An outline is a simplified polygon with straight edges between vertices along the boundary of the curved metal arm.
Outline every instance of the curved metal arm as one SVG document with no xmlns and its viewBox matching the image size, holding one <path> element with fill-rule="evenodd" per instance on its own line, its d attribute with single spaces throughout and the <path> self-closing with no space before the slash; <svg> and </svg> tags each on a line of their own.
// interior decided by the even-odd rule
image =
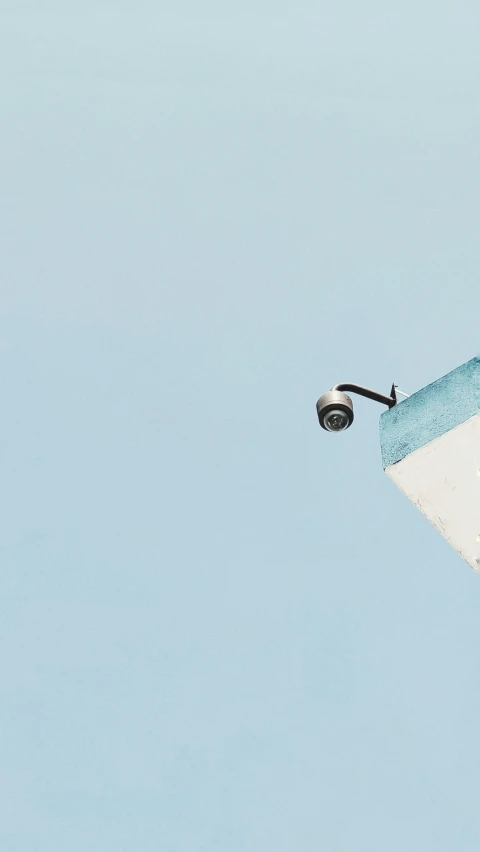
<svg viewBox="0 0 480 852">
<path fill-rule="evenodd" d="M 397 403 L 395 385 L 392 385 L 391 396 L 389 397 L 386 396 L 359 385 L 350 383 L 341 383 L 336 385 L 330 390 L 335 391 L 353 392 L 372 400 L 386 405 L 390 408 L 394 407 Z"/>
</svg>

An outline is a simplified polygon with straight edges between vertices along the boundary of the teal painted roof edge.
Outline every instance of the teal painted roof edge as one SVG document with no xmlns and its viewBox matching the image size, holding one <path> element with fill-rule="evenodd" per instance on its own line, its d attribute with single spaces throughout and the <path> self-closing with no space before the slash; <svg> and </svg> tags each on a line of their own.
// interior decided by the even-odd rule
<svg viewBox="0 0 480 852">
<path fill-rule="evenodd" d="M 480 358 L 476 357 L 411 396 L 394 407 L 384 412 L 380 418 L 380 437 L 383 467 L 385 468 L 400 461 L 411 453 L 459 425 L 480 412 Z"/>
</svg>

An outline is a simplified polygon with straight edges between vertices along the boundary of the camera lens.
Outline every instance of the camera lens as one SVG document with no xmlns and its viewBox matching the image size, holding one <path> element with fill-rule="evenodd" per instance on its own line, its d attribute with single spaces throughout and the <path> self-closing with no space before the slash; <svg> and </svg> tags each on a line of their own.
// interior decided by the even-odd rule
<svg viewBox="0 0 480 852">
<path fill-rule="evenodd" d="M 343 431 L 349 427 L 350 423 L 350 419 L 347 413 L 340 409 L 332 409 L 324 416 L 324 425 L 326 429 L 331 432 L 338 432 Z"/>
</svg>

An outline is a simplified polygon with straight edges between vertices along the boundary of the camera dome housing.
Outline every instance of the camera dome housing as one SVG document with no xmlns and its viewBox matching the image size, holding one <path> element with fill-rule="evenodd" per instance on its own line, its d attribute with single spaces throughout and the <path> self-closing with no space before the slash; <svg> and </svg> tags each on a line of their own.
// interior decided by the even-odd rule
<svg viewBox="0 0 480 852">
<path fill-rule="evenodd" d="M 350 397 L 341 391 L 331 390 L 321 396 L 316 404 L 318 419 L 321 427 L 327 431 L 332 432 L 339 432 L 344 431 L 350 427 L 354 418 L 353 407 L 353 403 Z"/>
</svg>

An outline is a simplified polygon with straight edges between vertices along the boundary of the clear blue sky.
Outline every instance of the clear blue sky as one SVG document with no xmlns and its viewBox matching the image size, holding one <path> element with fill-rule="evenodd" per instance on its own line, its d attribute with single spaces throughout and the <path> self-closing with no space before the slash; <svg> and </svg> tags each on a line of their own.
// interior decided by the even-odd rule
<svg viewBox="0 0 480 852">
<path fill-rule="evenodd" d="M 466 852 L 479 850 L 480 580 L 382 474 L 378 437 L 379 406 L 360 400 L 354 429 L 328 437 L 317 425 L 314 401 L 336 381 L 359 381 L 388 393 L 392 380 L 411 393 L 479 352 L 479 6 L 472 2 L 349 2 L 139 3 L 3 0 L 0 55 L 2 118 L 0 365 L 1 376 L 0 717 L 0 847 L 7 852 Z"/>
</svg>

